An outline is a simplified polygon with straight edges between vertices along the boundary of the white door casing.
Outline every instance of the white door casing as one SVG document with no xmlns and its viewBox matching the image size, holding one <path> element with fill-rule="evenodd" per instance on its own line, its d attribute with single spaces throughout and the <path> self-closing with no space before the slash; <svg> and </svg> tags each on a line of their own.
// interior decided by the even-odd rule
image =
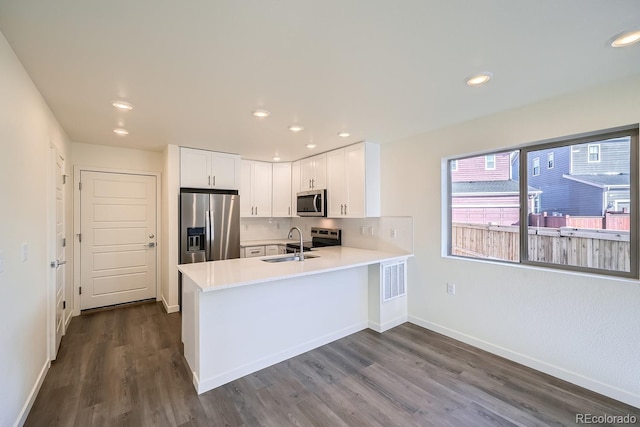
<svg viewBox="0 0 640 427">
<path fill-rule="evenodd" d="M 63 336 L 65 332 L 65 292 L 66 262 L 65 219 L 65 185 L 66 181 L 64 159 L 58 152 L 56 148 L 51 146 L 51 185 L 50 189 L 52 224 L 49 231 L 52 235 L 53 246 L 50 259 L 51 275 L 49 299 L 50 312 L 49 351 L 51 360 L 55 360 Z"/>
<path fill-rule="evenodd" d="M 157 176 L 151 175 L 129 174 L 125 173 L 81 170 L 80 175 L 80 289 L 80 310 L 148 299 L 157 297 Z"/>
</svg>

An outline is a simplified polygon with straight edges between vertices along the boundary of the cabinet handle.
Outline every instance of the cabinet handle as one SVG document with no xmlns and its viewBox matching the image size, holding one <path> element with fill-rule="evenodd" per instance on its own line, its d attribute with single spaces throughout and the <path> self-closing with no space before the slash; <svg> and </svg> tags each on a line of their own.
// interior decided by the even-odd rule
<svg viewBox="0 0 640 427">
<path fill-rule="evenodd" d="M 216 176 L 213 176 L 213 186 L 217 185 L 216 184 Z"/>
<path fill-rule="evenodd" d="M 344 213 L 344 206 L 345 205 L 341 204 L 341 215 L 345 214 Z"/>
<path fill-rule="evenodd" d="M 258 215 L 258 208 L 256 205 L 255 210 L 255 214 Z"/>
<path fill-rule="evenodd" d="M 315 179 L 312 179 L 312 189 L 315 188 Z"/>
<path fill-rule="evenodd" d="M 290 217 L 291 213 L 291 207 L 288 207 L 288 214 Z"/>
<path fill-rule="evenodd" d="M 251 215 L 254 215 L 254 208 L 252 205 L 251 210 Z"/>
<path fill-rule="evenodd" d="M 258 250 L 254 250 L 249 252 L 252 254 L 257 254 L 261 252 Z"/>
<path fill-rule="evenodd" d="M 211 177 L 209 174 L 208 179 L 208 186 L 211 186 Z"/>
<path fill-rule="evenodd" d="M 344 208 L 344 215 L 347 215 L 347 206 L 345 203 Z"/>
</svg>

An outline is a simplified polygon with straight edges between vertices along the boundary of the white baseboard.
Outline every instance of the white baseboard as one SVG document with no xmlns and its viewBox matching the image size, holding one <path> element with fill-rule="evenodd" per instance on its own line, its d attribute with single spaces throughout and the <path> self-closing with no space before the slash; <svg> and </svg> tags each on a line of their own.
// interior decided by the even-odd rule
<svg viewBox="0 0 640 427">
<path fill-rule="evenodd" d="M 408 319 L 406 315 L 403 315 L 379 325 L 378 323 L 369 321 L 368 325 L 369 329 L 371 329 L 379 333 L 382 333 L 388 330 L 407 322 Z"/>
<path fill-rule="evenodd" d="M 630 405 L 640 408 L 640 395 L 636 394 L 582 375 L 528 356 L 465 334 L 457 331 L 410 315 L 408 319 L 409 322 L 460 341 L 531 368 L 593 391 Z"/>
<path fill-rule="evenodd" d="M 360 331 L 367 328 L 367 322 L 361 322 L 318 338 L 290 348 L 280 352 L 272 354 L 237 368 L 203 380 L 198 379 L 193 373 L 193 382 L 198 395 L 232 381 L 301 354 L 316 348 Z"/>
<path fill-rule="evenodd" d="M 165 310 L 167 313 L 171 313 L 178 312 L 180 308 L 180 306 L 178 305 L 169 306 L 167 302 L 164 297 L 163 295 L 161 299 L 162 300 L 163 306 Z"/>
<path fill-rule="evenodd" d="M 14 427 L 18 427 L 23 426 L 34 403 L 38 393 L 42 385 L 48 371 L 51 365 L 51 361 L 47 360 L 44 365 L 39 374 L 36 381 L 29 394 L 29 396 L 22 409 L 17 420 L 14 425 Z"/>
</svg>

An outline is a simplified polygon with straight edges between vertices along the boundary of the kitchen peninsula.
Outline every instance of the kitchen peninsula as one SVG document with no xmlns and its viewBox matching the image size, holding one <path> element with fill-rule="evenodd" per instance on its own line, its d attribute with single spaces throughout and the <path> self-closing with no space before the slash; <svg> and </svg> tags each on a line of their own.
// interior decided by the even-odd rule
<svg viewBox="0 0 640 427">
<path fill-rule="evenodd" d="M 401 296 L 382 304 L 380 267 L 392 264 L 404 266 L 399 271 L 406 272 L 406 259 L 413 254 L 400 252 L 387 252 L 338 246 L 314 250 L 312 254 L 317 256 L 303 261 L 265 262 L 263 259 L 279 257 L 246 258 L 181 265 L 177 268 L 183 273 L 182 337 L 185 357 L 193 375 L 193 384 L 199 394 L 246 375 L 369 327 L 380 332 L 407 321 L 406 296 Z"/>
</svg>

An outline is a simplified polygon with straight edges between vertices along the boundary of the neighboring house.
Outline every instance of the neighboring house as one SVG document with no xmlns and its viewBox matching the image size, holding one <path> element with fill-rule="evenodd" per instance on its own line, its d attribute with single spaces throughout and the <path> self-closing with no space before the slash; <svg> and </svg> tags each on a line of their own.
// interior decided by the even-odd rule
<svg viewBox="0 0 640 427">
<path fill-rule="evenodd" d="M 619 138 L 606 141 L 581 144 L 537 151 L 528 155 L 528 184 L 541 190 L 543 194 L 539 200 L 539 206 L 535 206 L 534 213 L 544 212 L 575 216 L 603 216 L 608 211 L 628 211 L 630 204 L 629 146 L 630 138 Z"/>
<path fill-rule="evenodd" d="M 483 224 L 508 225 L 516 224 L 519 220 L 520 211 L 519 196 L 519 182 L 513 178 L 514 170 L 512 163 L 514 153 L 507 152 L 450 161 L 452 193 L 451 208 L 452 222 Z M 530 186 L 530 212 L 540 192 Z"/>
</svg>

